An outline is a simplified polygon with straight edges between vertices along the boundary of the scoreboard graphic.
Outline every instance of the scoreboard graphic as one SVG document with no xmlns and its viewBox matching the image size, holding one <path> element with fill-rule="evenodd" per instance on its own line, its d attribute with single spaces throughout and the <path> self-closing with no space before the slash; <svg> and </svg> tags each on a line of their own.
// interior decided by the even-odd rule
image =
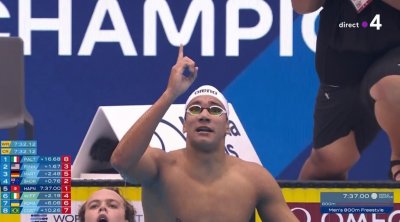
<svg viewBox="0 0 400 222">
<path fill-rule="evenodd" d="M 1 141 L 1 198 L 1 204 L 0 209 L 2 214 L 35 214 L 39 213 L 48 214 L 66 214 L 71 213 L 71 156 L 37 156 L 37 141 L 20 141 Z"/>
</svg>

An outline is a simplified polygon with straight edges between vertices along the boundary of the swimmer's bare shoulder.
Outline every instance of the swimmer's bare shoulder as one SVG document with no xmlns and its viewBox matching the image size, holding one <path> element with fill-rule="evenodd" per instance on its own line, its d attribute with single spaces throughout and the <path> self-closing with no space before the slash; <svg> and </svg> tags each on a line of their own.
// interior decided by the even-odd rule
<svg viewBox="0 0 400 222">
<path fill-rule="evenodd" d="M 234 171 L 238 171 L 242 178 L 243 177 L 252 183 L 251 189 L 253 189 L 256 196 L 256 208 L 261 218 L 265 221 L 298 221 L 298 220 L 289 209 L 283 196 L 279 185 L 275 179 L 266 168 L 256 163 L 237 159 L 232 162 L 236 162 L 236 164 L 232 164 L 234 167 Z M 248 192 L 247 195 L 251 195 Z"/>
</svg>

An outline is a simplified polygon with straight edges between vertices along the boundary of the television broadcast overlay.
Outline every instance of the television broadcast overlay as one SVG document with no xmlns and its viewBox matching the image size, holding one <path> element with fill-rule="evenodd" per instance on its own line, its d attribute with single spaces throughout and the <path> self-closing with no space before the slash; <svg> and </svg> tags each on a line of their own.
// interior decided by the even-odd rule
<svg viewBox="0 0 400 222">
<path fill-rule="evenodd" d="M 394 192 L 321 192 L 321 213 L 370 213 L 385 214 L 389 214 L 393 211 L 394 201 Z"/>
<path fill-rule="evenodd" d="M 396 222 L 400 221 L 400 190 L 387 188 L 369 188 L 365 187 L 355 188 L 327 188 L 315 186 L 311 187 L 290 187 L 286 184 L 281 184 L 284 197 L 292 211 L 300 222 Z M 136 217 L 136 222 L 145 222 L 141 202 L 141 188 L 137 186 L 125 185 L 122 183 L 116 185 L 109 181 L 96 181 L 96 185 L 89 181 L 76 181 L 74 186 L 74 179 L 71 189 L 71 213 L 53 214 L 0 214 L 0 221 L 15 222 L 42 221 L 45 222 L 80 222 L 78 215 L 78 210 L 94 191 L 110 186 L 117 187 L 122 195 L 134 206 L 137 212 Z M 371 212 L 349 212 L 323 213 L 321 204 L 323 196 L 327 193 L 346 194 L 369 194 L 376 193 L 379 197 L 380 193 L 385 200 L 387 195 L 393 195 L 392 203 L 393 207 L 392 211 L 387 213 Z M 249 222 L 261 222 L 261 219 L 255 214 L 255 219 Z M 371 206 L 378 206 L 372 201 L 363 203 L 368 204 Z M 324 187 L 324 182 L 320 184 Z"/>
<path fill-rule="evenodd" d="M 20 141 L 1 141 L 1 214 L 67 214 L 71 213 L 71 156 L 37 156 L 37 141 Z"/>
<path fill-rule="evenodd" d="M 304 183 L 305 187 L 288 187 L 284 184 L 282 190 L 286 201 L 292 211 L 301 222 L 396 222 L 400 221 L 400 189 L 384 188 L 386 184 L 362 184 L 356 185 L 353 183 L 343 183 L 333 184 L 334 189 L 325 187 L 326 183 L 322 182 L 321 184 L 314 184 L 310 186 Z"/>
</svg>

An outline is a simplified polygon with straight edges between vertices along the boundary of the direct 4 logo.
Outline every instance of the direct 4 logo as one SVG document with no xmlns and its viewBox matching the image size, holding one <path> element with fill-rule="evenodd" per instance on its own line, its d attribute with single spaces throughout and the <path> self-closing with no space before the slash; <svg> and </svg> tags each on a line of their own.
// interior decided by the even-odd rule
<svg viewBox="0 0 400 222">
<path fill-rule="evenodd" d="M 380 18 L 380 14 L 376 14 L 370 22 L 366 21 L 358 22 L 344 22 L 344 21 L 339 23 L 339 28 L 369 28 L 375 28 L 376 30 L 380 30 L 382 26 Z"/>
</svg>

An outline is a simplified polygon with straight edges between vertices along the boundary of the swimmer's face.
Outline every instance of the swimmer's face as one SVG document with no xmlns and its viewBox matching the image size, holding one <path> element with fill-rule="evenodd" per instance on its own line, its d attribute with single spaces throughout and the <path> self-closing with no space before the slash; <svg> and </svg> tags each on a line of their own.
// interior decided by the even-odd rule
<svg viewBox="0 0 400 222">
<path fill-rule="evenodd" d="M 125 219 L 125 212 L 124 201 L 120 195 L 115 192 L 111 190 L 105 189 L 101 189 L 101 190 L 94 192 L 90 197 L 86 203 L 85 217 L 85 222 L 128 222 Z"/>
<path fill-rule="evenodd" d="M 206 109 L 202 109 L 200 113 L 194 114 L 187 113 L 185 121 L 183 126 L 183 130 L 187 133 L 187 141 L 193 145 L 197 147 L 203 147 L 203 145 L 207 145 L 204 147 L 215 147 L 213 146 L 207 146 L 212 144 L 216 145 L 220 143 L 224 143 L 226 134 L 228 130 L 228 123 L 226 113 L 222 113 L 221 115 L 214 115 Z M 225 108 L 218 99 L 212 96 L 198 96 L 188 103 L 188 108 L 194 105 L 198 105 L 203 108 L 208 108 L 212 106 L 217 106 L 223 108 L 225 111 Z"/>
</svg>

